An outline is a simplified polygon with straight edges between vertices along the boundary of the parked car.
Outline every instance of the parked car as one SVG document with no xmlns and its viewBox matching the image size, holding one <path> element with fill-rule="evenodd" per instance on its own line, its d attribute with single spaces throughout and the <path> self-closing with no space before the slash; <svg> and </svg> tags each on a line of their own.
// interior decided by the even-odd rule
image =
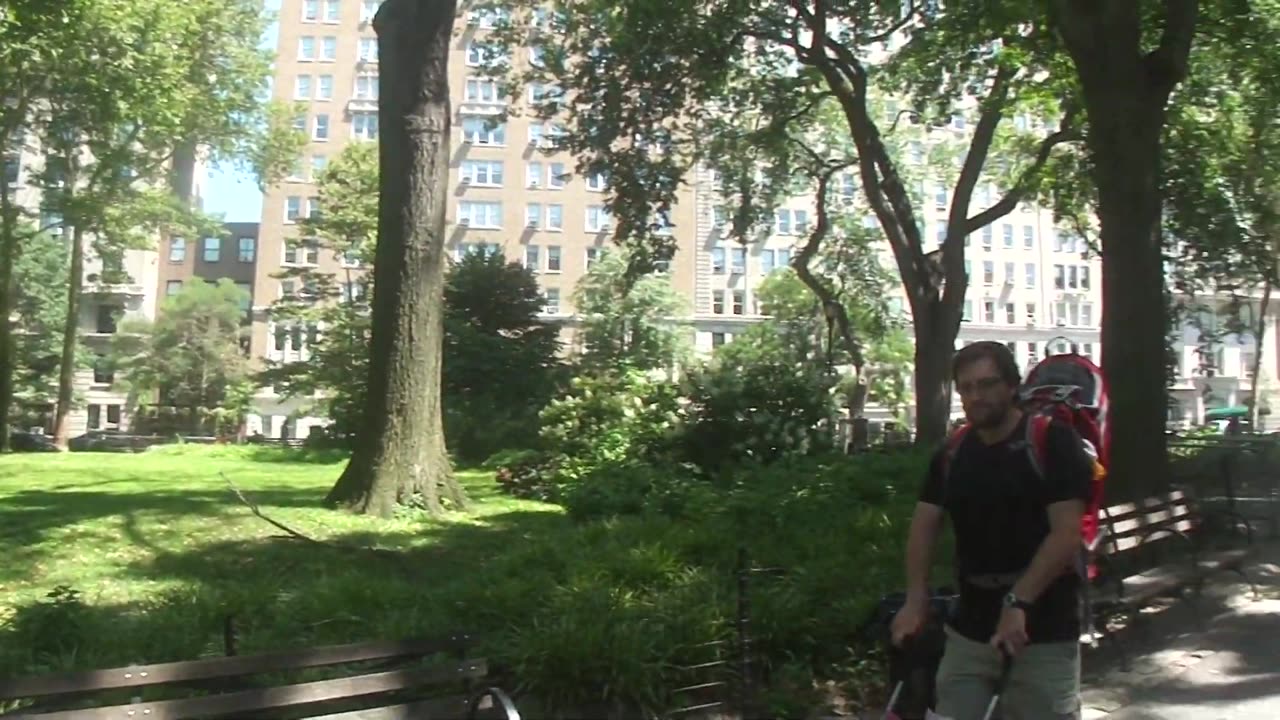
<svg viewBox="0 0 1280 720">
<path fill-rule="evenodd" d="M 56 452 L 52 438 L 42 433 L 15 431 L 10 434 L 10 447 L 15 452 Z"/>
</svg>

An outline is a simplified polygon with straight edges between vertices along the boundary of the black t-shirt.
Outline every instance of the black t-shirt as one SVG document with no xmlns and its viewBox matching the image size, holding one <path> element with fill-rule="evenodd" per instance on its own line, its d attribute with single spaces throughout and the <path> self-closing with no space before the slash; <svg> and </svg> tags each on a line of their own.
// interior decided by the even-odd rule
<svg viewBox="0 0 1280 720">
<path fill-rule="evenodd" d="M 994 633 L 1008 587 L 1001 589 L 978 587 L 965 581 L 966 576 L 1020 574 L 1027 569 L 1049 531 L 1048 505 L 1068 499 L 1088 500 L 1093 464 L 1075 430 L 1065 423 L 1053 422 L 1046 431 L 1043 478 L 1036 471 L 1028 454 L 1025 417 L 1007 439 L 993 445 L 984 444 L 975 431 L 969 430 L 954 454 L 948 478 L 942 478 L 944 448 L 934 456 L 919 500 L 946 508 L 954 529 L 959 603 L 952 623 L 957 632 L 975 641 L 986 643 Z M 1075 573 L 1066 573 L 1049 584 L 1027 613 L 1027 630 L 1031 643 L 1076 641 L 1079 637 L 1078 594 L 1080 580 Z"/>
</svg>

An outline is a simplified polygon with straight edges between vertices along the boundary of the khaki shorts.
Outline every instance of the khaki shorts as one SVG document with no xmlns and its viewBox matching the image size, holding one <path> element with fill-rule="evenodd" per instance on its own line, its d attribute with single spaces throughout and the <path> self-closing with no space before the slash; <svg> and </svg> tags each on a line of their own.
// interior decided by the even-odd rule
<svg viewBox="0 0 1280 720">
<path fill-rule="evenodd" d="M 997 711 L 1002 720 L 1081 720 L 1080 683 L 1080 648 L 1077 642 L 1031 644 L 1025 647 L 1014 660 L 1009 679 Z M 975 642 L 946 627 L 947 642 L 936 680 L 938 714 L 950 720 L 982 720 L 996 687 L 1002 668 L 1001 655 L 988 644 Z"/>
</svg>

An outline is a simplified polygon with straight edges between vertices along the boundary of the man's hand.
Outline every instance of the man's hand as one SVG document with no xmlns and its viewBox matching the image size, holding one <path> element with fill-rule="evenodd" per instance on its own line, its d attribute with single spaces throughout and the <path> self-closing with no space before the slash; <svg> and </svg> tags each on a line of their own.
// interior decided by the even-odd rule
<svg viewBox="0 0 1280 720">
<path fill-rule="evenodd" d="M 891 640 L 894 646 L 900 647 L 907 638 L 914 636 L 923 628 L 929 612 L 929 603 L 927 597 L 914 597 L 908 599 L 901 609 L 895 614 L 891 624 Z"/>
<path fill-rule="evenodd" d="M 1002 649 L 1010 656 L 1016 656 L 1029 641 L 1026 629 L 1026 616 L 1023 610 L 1016 608 L 1009 607 L 1003 609 L 995 632 L 990 641 L 991 646 L 998 650 Z"/>
</svg>

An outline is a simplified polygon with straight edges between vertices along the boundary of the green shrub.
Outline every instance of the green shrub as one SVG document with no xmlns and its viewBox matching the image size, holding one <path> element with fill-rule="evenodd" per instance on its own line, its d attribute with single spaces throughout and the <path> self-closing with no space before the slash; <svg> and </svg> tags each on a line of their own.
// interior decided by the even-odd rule
<svg viewBox="0 0 1280 720">
<path fill-rule="evenodd" d="M 561 500 L 572 518 L 582 520 L 650 511 L 672 517 L 685 517 L 696 511 L 706 510 L 716 495 L 695 466 L 665 461 L 624 460 L 594 468 L 576 482 L 565 487 Z"/>
</svg>

